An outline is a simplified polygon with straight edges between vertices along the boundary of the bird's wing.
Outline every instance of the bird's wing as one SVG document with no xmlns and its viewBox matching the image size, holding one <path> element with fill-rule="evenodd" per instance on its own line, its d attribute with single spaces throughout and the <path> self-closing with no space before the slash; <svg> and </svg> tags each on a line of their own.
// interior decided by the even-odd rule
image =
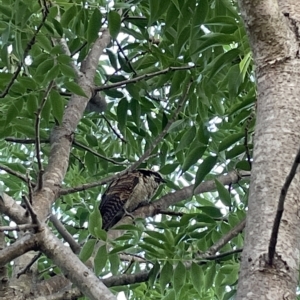
<svg viewBox="0 0 300 300">
<path fill-rule="evenodd" d="M 107 230 L 117 223 L 124 215 L 124 206 L 130 197 L 134 189 L 139 182 L 139 172 L 131 172 L 133 173 L 126 174 L 111 183 L 108 188 L 103 195 L 99 208 L 102 216 L 103 224 L 103 229 Z"/>
</svg>

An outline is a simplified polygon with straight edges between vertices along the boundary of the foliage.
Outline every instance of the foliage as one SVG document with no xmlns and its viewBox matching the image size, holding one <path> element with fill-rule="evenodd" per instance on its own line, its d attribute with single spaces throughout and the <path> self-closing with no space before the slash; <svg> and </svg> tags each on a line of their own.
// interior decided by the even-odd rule
<svg viewBox="0 0 300 300">
<path fill-rule="evenodd" d="M 62 188 L 69 188 L 96 181 L 123 170 L 141 157 L 171 119 L 190 82 L 192 83 L 182 109 L 164 137 L 140 167 L 158 169 L 168 182 L 158 193 L 156 198 L 194 183 L 199 184 L 204 180 L 212 180 L 233 170 L 251 170 L 252 134 L 254 125 L 255 85 L 253 78 L 251 55 L 244 28 L 234 2 L 225 0 L 215 1 L 211 0 L 117 1 L 67 1 L 57 1 L 48 8 L 49 12 L 43 14 L 38 1 L 24 1 L 2 0 L 0 20 L 1 47 L 0 54 L 0 90 L 2 98 L 0 104 L 1 168 L 6 167 L 36 182 L 38 171 L 35 146 L 37 112 L 46 95 L 47 100 L 42 108 L 39 130 L 42 162 L 46 168 L 49 157 L 49 139 L 51 128 L 60 123 L 71 92 L 82 96 L 83 92 L 75 82 L 76 74 L 71 66 L 72 62 L 79 68 L 101 28 L 108 26 L 112 37 L 111 43 L 100 60 L 94 84 L 109 103 L 105 114 L 85 113 L 75 133 L 75 141 L 89 148 L 85 149 L 75 144 L 71 152 L 68 170 Z M 216 190 L 188 198 L 167 208 L 178 215 L 163 214 L 144 220 L 137 219 L 134 225 L 124 225 L 127 231 L 111 243 L 112 248 L 100 247 L 95 257 L 95 271 L 98 276 L 137 273 L 145 269 L 150 271 L 149 281 L 111 288 L 115 291 L 124 291 L 129 299 L 230 299 L 235 292 L 239 263 L 237 253 L 213 260 L 200 257 L 221 237 L 244 219 L 247 202 L 248 180 L 242 180 L 226 187 L 216 180 Z M 80 256 L 85 261 L 92 253 L 95 242 L 87 239 L 89 234 L 104 241 L 107 235 L 99 229 L 99 215 L 96 211 L 105 186 L 99 186 L 79 192 L 67 194 L 57 199 L 53 209 L 67 229 L 83 247 Z M 1 189 L 17 200 L 28 191 L 27 183 L 10 173 L 0 172 Z M 243 236 L 238 235 L 220 249 L 219 254 L 243 247 Z M 46 257 L 39 258 L 39 269 L 47 279 L 50 271 L 59 272 Z M 124 253 L 145 258 L 145 262 L 121 260 Z M 57 41 L 64 37 L 72 55 L 67 54 Z M 3 218 L 4 225 L 9 225 L 9 219 Z"/>
</svg>

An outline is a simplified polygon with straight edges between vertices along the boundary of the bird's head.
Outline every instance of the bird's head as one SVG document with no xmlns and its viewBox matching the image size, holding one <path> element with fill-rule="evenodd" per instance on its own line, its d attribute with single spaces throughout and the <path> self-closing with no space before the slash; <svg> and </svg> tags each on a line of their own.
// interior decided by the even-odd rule
<svg viewBox="0 0 300 300">
<path fill-rule="evenodd" d="M 147 169 L 138 169 L 137 171 L 141 172 L 145 177 L 151 177 L 156 182 L 159 184 L 162 183 L 166 183 L 166 181 L 167 180 L 163 179 L 162 175 L 158 172 Z"/>
</svg>

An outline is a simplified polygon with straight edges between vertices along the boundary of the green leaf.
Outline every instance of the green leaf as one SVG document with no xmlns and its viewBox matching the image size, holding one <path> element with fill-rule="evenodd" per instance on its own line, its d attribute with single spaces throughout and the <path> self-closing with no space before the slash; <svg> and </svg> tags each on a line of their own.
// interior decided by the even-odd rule
<svg viewBox="0 0 300 300">
<path fill-rule="evenodd" d="M 194 287 L 197 291 L 200 296 L 201 294 L 202 289 L 203 285 L 204 279 L 204 274 L 202 268 L 197 264 L 193 262 L 191 268 L 191 279 Z"/>
<path fill-rule="evenodd" d="M 110 269 L 112 274 L 114 275 L 118 273 L 120 262 L 120 260 L 118 254 L 110 254 L 109 257 L 109 259 L 111 267 Z"/>
<path fill-rule="evenodd" d="M 166 296 L 161 299 L 163 300 L 172 300 L 176 299 L 175 292 L 172 288 L 171 291 L 170 289 Z"/>
<path fill-rule="evenodd" d="M 182 168 L 182 173 L 183 173 L 187 170 L 193 165 L 202 157 L 204 153 L 207 148 L 206 146 L 197 146 L 197 147 L 191 150 L 190 151 L 186 156 L 183 163 Z"/>
<path fill-rule="evenodd" d="M 209 216 L 213 218 L 219 218 L 223 216 L 223 215 L 218 207 L 210 206 L 202 206 L 200 207 L 196 207 L 199 209 L 203 212 Z"/>
<path fill-rule="evenodd" d="M 158 262 L 156 261 L 154 265 L 150 271 L 149 274 L 149 279 L 148 279 L 150 287 L 151 286 L 153 286 L 156 279 L 159 274 L 160 268 L 160 266 Z"/>
<path fill-rule="evenodd" d="M 247 171 L 251 171 L 251 167 L 248 161 L 244 160 L 245 161 L 239 161 L 236 165 L 236 169 L 244 170 Z"/>
<path fill-rule="evenodd" d="M 75 5 L 71 6 L 62 16 L 60 22 L 63 27 L 68 27 L 68 25 L 75 17 L 77 13 L 77 10 Z"/>
<path fill-rule="evenodd" d="M 163 166 L 160 170 L 160 173 L 163 175 L 167 175 L 173 173 L 179 165 L 178 163 L 175 163 L 171 164 L 167 164 Z"/>
<path fill-rule="evenodd" d="M 201 46 L 191 53 L 190 55 L 192 55 L 195 53 L 203 52 L 204 51 L 209 48 L 217 46 L 221 46 L 228 45 L 236 41 L 236 38 L 232 35 L 220 33 L 211 33 L 206 35 L 205 35 L 200 38 L 201 42 Z"/>
<path fill-rule="evenodd" d="M 96 244 L 96 239 L 89 239 L 84 245 L 81 250 L 79 256 L 79 257 L 81 260 L 83 262 L 87 261 L 91 256 L 93 252 L 95 244 Z"/>
<path fill-rule="evenodd" d="M 60 70 L 59 65 L 54 65 L 46 75 L 43 81 L 43 84 L 46 84 L 55 79 L 58 77 L 59 73 Z"/>
<path fill-rule="evenodd" d="M 118 66 L 117 62 L 117 58 L 114 52 L 109 49 L 106 49 L 106 51 L 107 53 L 111 64 L 114 69 L 117 70 Z M 110 78 L 111 82 L 113 82 L 111 76 Z M 123 76 L 121 80 L 125 80 L 125 79 Z"/>
<path fill-rule="evenodd" d="M 95 155 L 89 152 L 86 152 L 85 157 L 85 164 L 91 174 L 95 174 L 96 170 L 96 157 L 94 156 Z"/>
<path fill-rule="evenodd" d="M 87 96 L 82 89 L 77 83 L 73 82 L 65 82 L 65 85 L 68 90 L 77 95 L 82 96 L 87 98 Z"/>
<path fill-rule="evenodd" d="M 117 37 L 120 31 L 121 25 L 121 18 L 119 14 L 115 11 L 110 11 L 108 14 L 108 25 L 109 31 L 112 37 L 115 38 Z"/>
<path fill-rule="evenodd" d="M 99 276 L 102 270 L 105 266 L 108 259 L 107 249 L 105 248 L 108 246 L 104 245 L 98 249 L 98 250 L 96 255 L 94 259 L 94 263 L 95 271 L 96 276 Z"/>
<path fill-rule="evenodd" d="M 182 125 L 185 121 L 183 118 L 182 120 L 178 120 L 172 123 L 168 130 L 168 132 L 176 131 L 175 130 L 176 128 Z"/>
<path fill-rule="evenodd" d="M 37 111 L 38 106 L 37 99 L 36 95 L 35 95 L 31 93 L 27 97 L 27 110 L 31 116 L 32 115 Z"/>
<path fill-rule="evenodd" d="M 231 197 L 229 191 L 225 188 L 223 184 L 221 183 L 216 179 L 215 178 L 215 182 L 216 186 L 220 199 L 225 206 L 231 206 Z"/>
<path fill-rule="evenodd" d="M 52 58 L 46 60 L 40 64 L 39 65 L 36 71 L 35 76 L 35 77 L 37 76 L 46 74 L 47 72 L 53 68 L 54 64 L 54 62 Z"/>
<path fill-rule="evenodd" d="M 209 81 L 226 66 L 229 64 L 232 64 L 232 61 L 238 57 L 240 53 L 240 50 L 238 49 L 233 49 L 218 56 L 209 66 L 209 70 L 210 76 L 209 74 L 208 81 Z"/>
<path fill-rule="evenodd" d="M 119 101 L 119 103 L 117 109 L 118 125 L 120 130 L 123 130 L 126 124 L 127 118 L 128 103 L 127 99 L 124 98 Z"/>
<path fill-rule="evenodd" d="M 195 139 L 196 135 L 196 128 L 195 126 L 191 126 L 190 129 L 188 129 L 182 137 L 178 146 L 176 149 L 176 152 L 182 150 L 187 147 L 189 147 L 194 139 Z"/>
<path fill-rule="evenodd" d="M 102 23 L 102 15 L 99 10 L 99 8 L 95 8 L 90 19 L 89 18 L 87 33 L 87 39 L 88 43 L 92 43 L 97 39 Z"/>
<path fill-rule="evenodd" d="M 206 291 L 213 285 L 215 276 L 216 274 L 216 267 L 214 262 L 207 271 L 204 276 L 204 290 Z"/>
<path fill-rule="evenodd" d="M 89 217 L 88 229 L 91 235 L 96 236 L 95 231 L 96 227 L 97 228 L 101 229 L 102 227 L 102 219 L 98 206 L 95 206 L 93 211 L 92 212 Z"/>
<path fill-rule="evenodd" d="M 134 99 L 132 99 L 129 104 L 129 108 L 131 112 L 133 120 L 134 120 L 135 123 L 139 128 L 141 119 L 140 113 L 141 115 L 141 109 L 140 105 L 138 101 Z"/>
<path fill-rule="evenodd" d="M 60 64 L 59 67 L 63 75 L 65 75 L 67 78 L 72 79 L 70 78 L 75 78 L 76 76 L 75 77 L 75 72 L 73 68 L 69 65 L 65 64 Z"/>
<path fill-rule="evenodd" d="M 21 112 L 23 107 L 23 99 L 14 99 L 9 102 L 11 103 L 7 111 L 6 116 L 6 123 L 8 124 L 14 120 Z"/>
<path fill-rule="evenodd" d="M 151 26 L 161 15 L 165 13 L 169 5 L 169 1 L 161 0 L 149 0 L 150 10 L 150 16 L 148 24 L 148 26 Z"/>
<path fill-rule="evenodd" d="M 245 136 L 245 133 L 243 132 L 239 132 L 241 133 L 232 134 L 226 137 L 219 145 L 219 152 L 223 151 L 227 149 L 231 146 L 237 142 Z"/>
<path fill-rule="evenodd" d="M 185 283 L 186 273 L 186 269 L 182 262 L 178 262 L 178 263 L 174 271 L 173 281 L 174 287 L 176 293 L 177 295 L 180 291 L 182 287 Z"/>
<path fill-rule="evenodd" d="M 161 290 L 164 291 L 167 284 L 171 282 L 173 275 L 173 266 L 167 261 L 163 267 L 160 273 L 159 281 L 160 283 Z"/>
<path fill-rule="evenodd" d="M 226 156 L 226 159 L 231 159 L 242 154 L 246 152 L 246 148 L 245 145 L 238 145 L 234 146 L 231 150 L 225 152 Z M 252 144 L 248 144 L 248 148 L 251 149 L 253 148 L 253 146 Z"/>
<path fill-rule="evenodd" d="M 61 96 L 56 90 L 52 89 L 50 93 L 49 98 L 52 108 L 53 116 L 57 119 L 59 123 L 61 123 L 63 115 L 65 105 L 65 101 Z"/>
<path fill-rule="evenodd" d="M 207 174 L 212 170 L 215 165 L 217 161 L 217 156 L 208 156 L 201 164 L 198 168 L 196 175 L 196 177 L 194 187 L 196 188 L 204 179 Z"/>
</svg>

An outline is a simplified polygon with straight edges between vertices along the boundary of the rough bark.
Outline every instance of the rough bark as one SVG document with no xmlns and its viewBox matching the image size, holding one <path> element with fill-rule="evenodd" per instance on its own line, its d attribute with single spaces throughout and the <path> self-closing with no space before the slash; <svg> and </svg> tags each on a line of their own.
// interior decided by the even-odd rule
<svg viewBox="0 0 300 300">
<path fill-rule="evenodd" d="M 237 299 L 295 299 L 298 275 L 300 238 L 298 209 L 299 205 L 299 175 L 294 179 L 288 191 L 285 203 L 285 207 L 280 226 L 274 261 L 271 265 L 268 260 L 268 248 L 281 189 L 291 168 L 300 145 L 300 97 L 299 72 L 300 68 L 299 55 L 299 35 L 295 20 L 291 19 L 291 15 L 296 16 L 295 11 L 300 7 L 296 1 L 285 2 L 284 8 L 276 1 L 265 0 L 255 1 L 239 0 L 241 12 L 248 33 L 256 67 L 256 76 L 258 92 L 257 103 L 257 121 L 255 135 L 254 158 L 251 176 L 249 207 L 247 217 L 245 243 L 242 260 L 238 289 Z"/>
</svg>

